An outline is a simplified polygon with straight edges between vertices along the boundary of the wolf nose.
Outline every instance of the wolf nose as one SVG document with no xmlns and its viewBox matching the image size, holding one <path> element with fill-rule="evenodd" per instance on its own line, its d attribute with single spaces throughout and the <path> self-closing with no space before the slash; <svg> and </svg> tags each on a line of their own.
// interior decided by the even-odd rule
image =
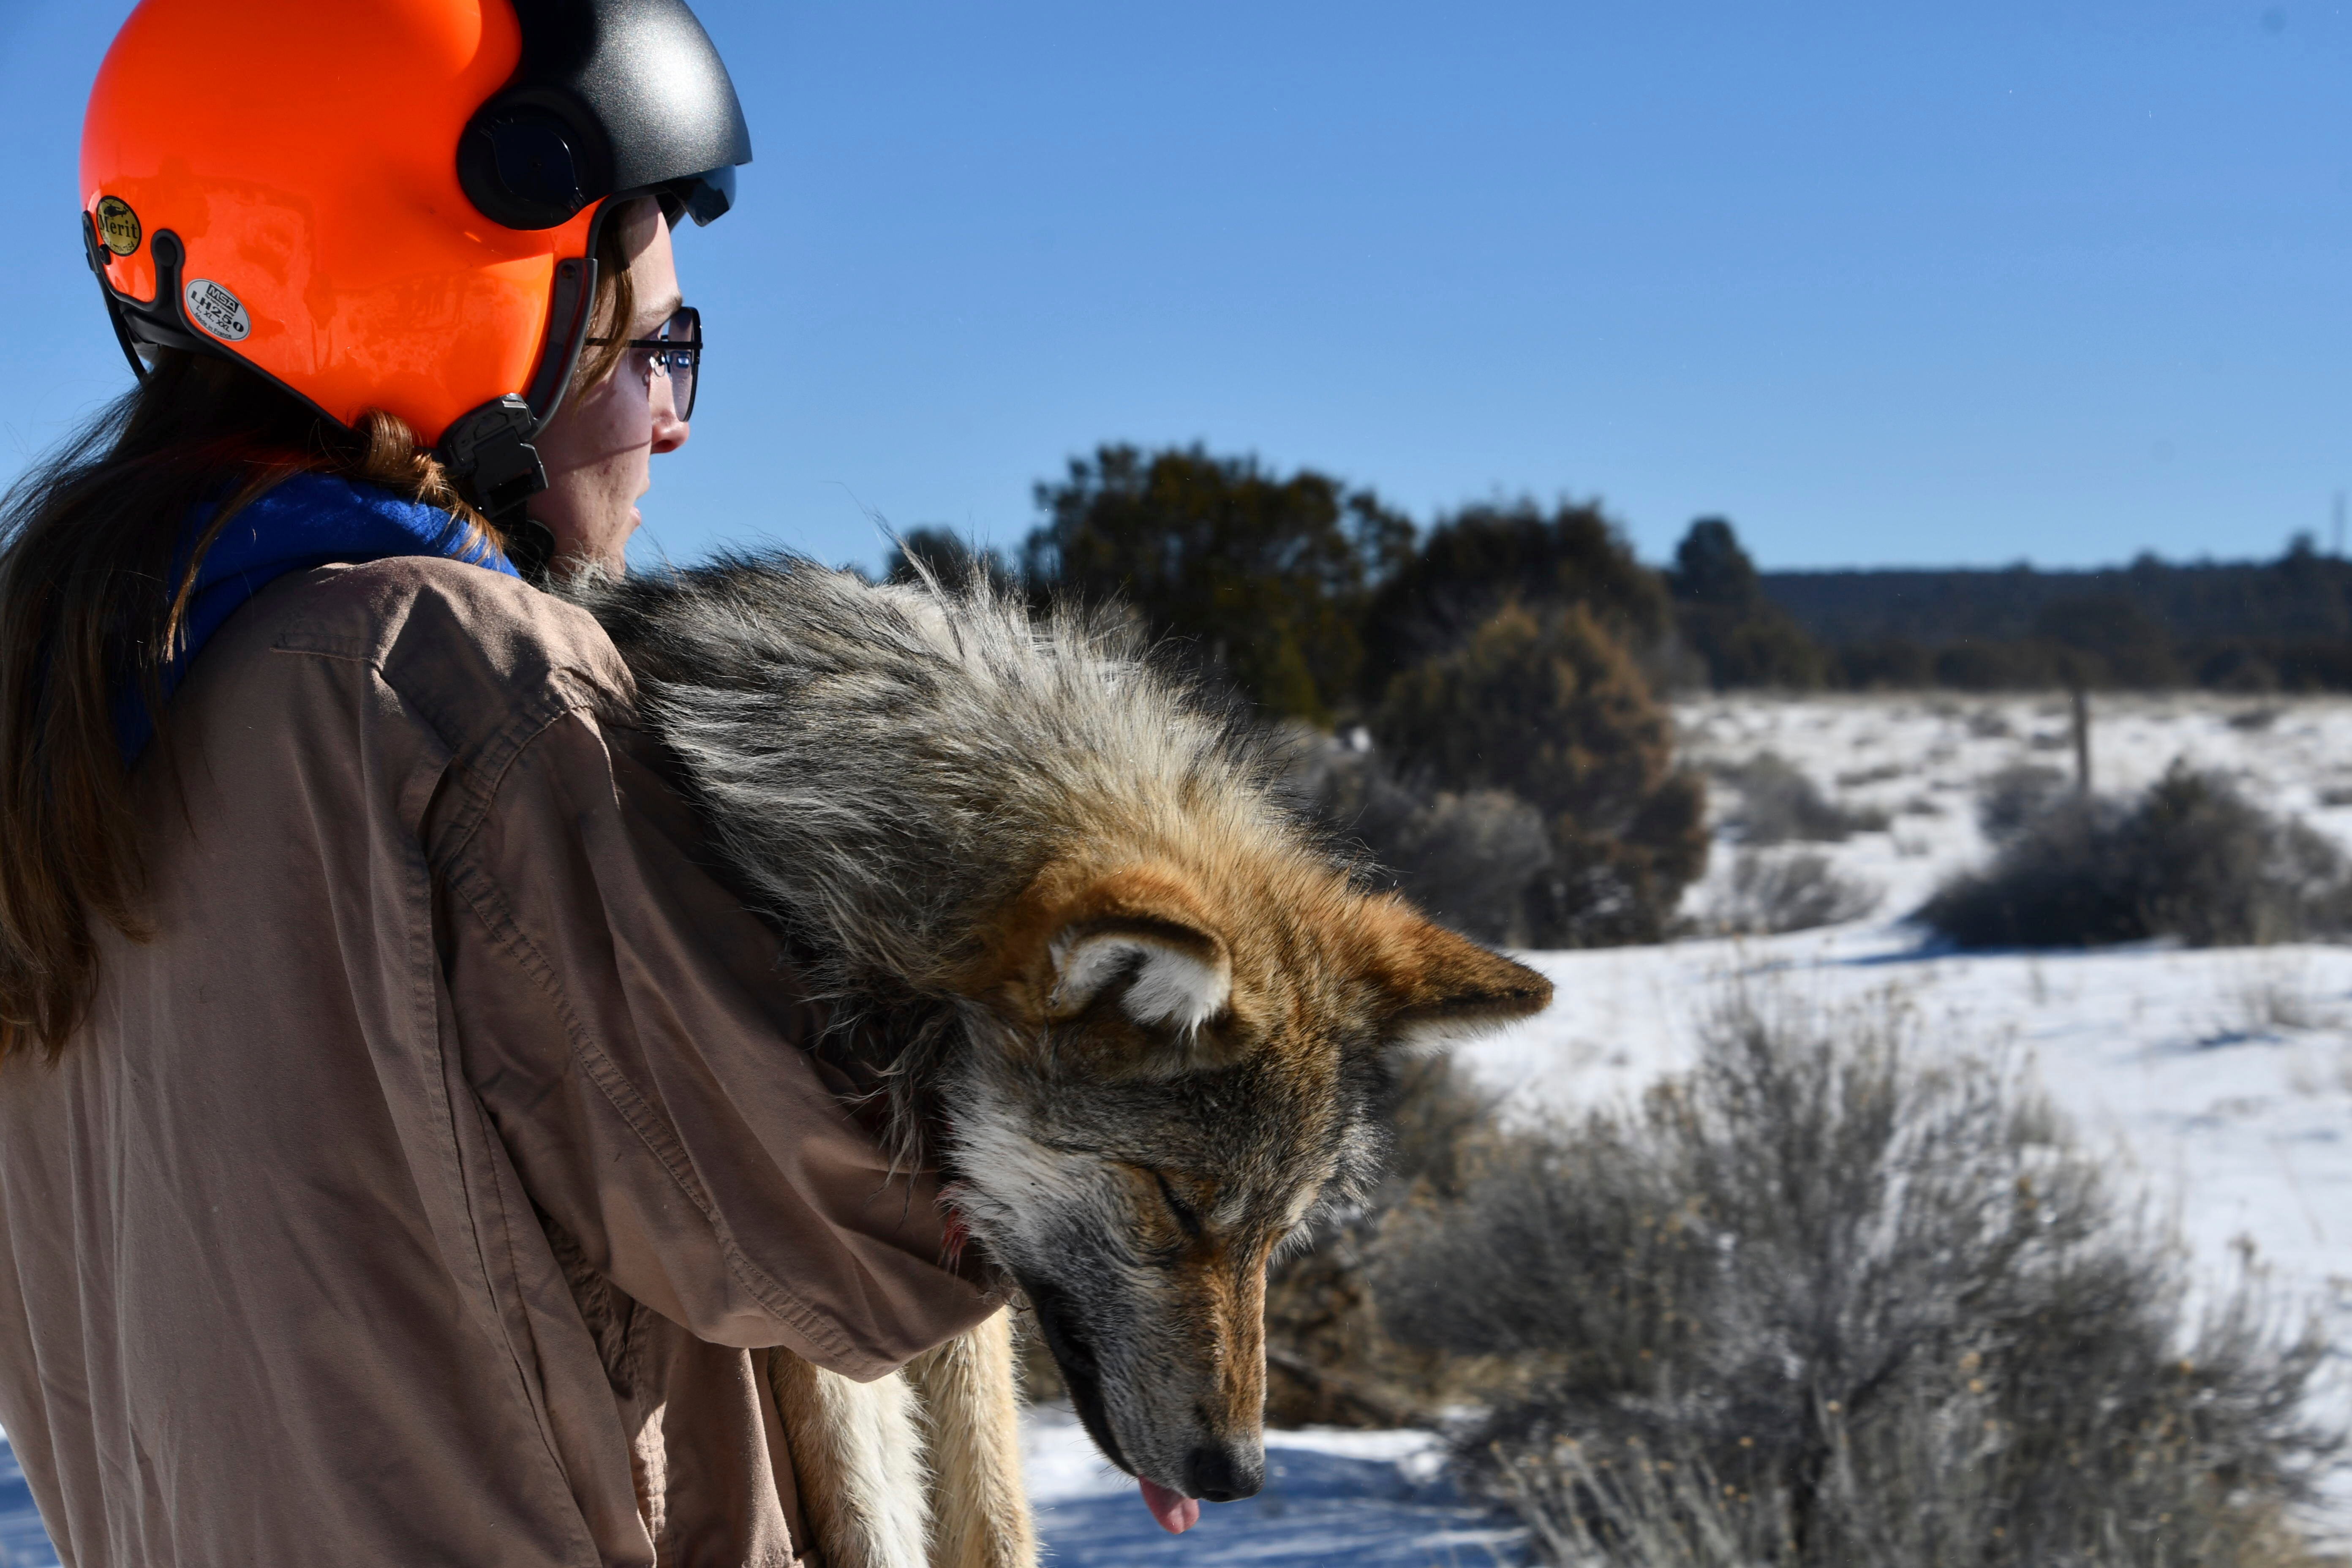
<svg viewBox="0 0 2352 1568">
<path fill-rule="evenodd" d="M 1240 1456 L 1221 1445 L 1202 1445 L 1191 1451 L 1184 1467 L 1187 1492 L 1211 1502 L 1225 1502 L 1255 1495 L 1263 1484 L 1263 1460 L 1261 1455 Z"/>
</svg>

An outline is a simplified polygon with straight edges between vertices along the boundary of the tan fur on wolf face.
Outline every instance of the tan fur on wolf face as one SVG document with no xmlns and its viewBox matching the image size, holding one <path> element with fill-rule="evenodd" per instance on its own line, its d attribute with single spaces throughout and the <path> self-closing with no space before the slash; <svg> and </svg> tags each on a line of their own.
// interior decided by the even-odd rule
<svg viewBox="0 0 2352 1568">
<path fill-rule="evenodd" d="M 1370 1113 L 1390 1052 L 1540 1009 L 1551 990 L 1541 975 L 1429 924 L 1398 899 L 1362 895 L 1316 858 L 1238 840 L 1188 844 L 1186 854 L 1114 865 L 1075 859 L 1048 868 L 1002 920 L 968 993 L 1004 1019 L 1000 1048 L 962 1064 L 949 1142 L 961 1182 L 954 1195 L 974 1228 L 1023 1283 L 1088 1431 L 1114 1463 L 1184 1495 L 1222 1501 L 1255 1493 L 1263 1478 L 1264 1289 L 1268 1260 L 1324 1194 L 1362 1181 L 1377 1157 Z"/>
</svg>

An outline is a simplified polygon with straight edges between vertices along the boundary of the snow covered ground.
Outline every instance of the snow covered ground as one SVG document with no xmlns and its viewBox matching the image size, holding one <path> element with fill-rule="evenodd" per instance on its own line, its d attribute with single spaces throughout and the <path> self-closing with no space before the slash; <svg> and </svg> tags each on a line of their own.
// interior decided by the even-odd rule
<svg viewBox="0 0 2352 1568">
<path fill-rule="evenodd" d="M 5 1438 L 0 1436 L 0 1568 L 55 1568 L 58 1562 L 40 1522 L 23 1473 Z"/>
<path fill-rule="evenodd" d="M 2320 1409 L 2336 1423 L 2352 1422 L 2352 948 L 2317 945 L 2190 952 L 2159 943 L 2089 952 L 1939 952 L 1903 920 L 1943 877 L 1987 853 L 1973 805 L 1983 779 L 2020 762 L 2072 768 L 2066 707 L 2060 700 L 1931 698 L 1712 699 L 1677 708 L 1685 754 L 1696 763 L 1738 763 L 1769 749 L 1806 773 L 1838 802 L 1888 813 L 1890 826 L 1836 844 L 1785 847 L 1767 853 L 1823 853 L 1835 869 L 1880 889 L 1877 909 L 1848 925 L 1777 937 L 1685 942 L 1650 948 L 1533 955 L 1559 986 L 1555 1006 L 1526 1026 L 1467 1048 L 1467 1063 L 1524 1115 L 1622 1100 L 1691 1059 L 1704 1017 L 1735 986 L 1764 1000 L 1833 1007 L 1899 1003 L 1916 1016 L 1921 1047 L 1952 1055 L 2021 1058 L 2091 1149 L 2107 1152 L 2116 1183 L 2179 1228 L 2195 1279 L 2212 1289 L 2234 1284 L 2252 1259 L 2284 1318 L 2317 1311 L 2337 1347 Z M 2177 758 L 2228 774 L 2256 803 L 2300 816 L 2352 847 L 2352 701 L 2238 700 L 2189 695 L 2094 700 L 2094 783 L 2123 792 L 2150 784 Z M 2339 1471 L 2323 1529 L 2339 1542 L 2352 1536 L 2352 1470 Z M 1732 857 L 1724 844 L 1685 908 L 1702 914 L 1727 881 Z"/>
<path fill-rule="evenodd" d="M 1817 852 L 1880 894 L 1873 912 L 1846 925 L 1780 937 L 1690 941 L 1650 948 L 1533 955 L 1559 985 L 1556 1006 L 1530 1024 L 1467 1049 L 1466 1061 L 1522 1115 L 1617 1101 L 1690 1060 L 1705 1015 L 1732 986 L 1799 1004 L 1878 1005 L 1890 996 L 1916 1012 L 1925 1049 L 2022 1059 L 2116 1175 L 2179 1228 L 2198 1279 L 2226 1288 L 2253 1258 L 2285 1312 L 2320 1311 L 2338 1348 L 2326 1413 L 2352 1417 L 2352 948 L 2306 946 L 2189 952 L 2157 945 L 2096 952 L 1960 955 L 1931 950 L 1903 919 L 1943 877 L 1986 852 L 1973 807 L 1983 779 L 2019 762 L 2072 769 L 2065 703 L 2047 699 L 1938 696 L 1706 699 L 1676 707 L 1685 754 L 1700 763 L 1741 762 L 1769 749 L 1808 773 L 1835 800 L 1887 813 L 1890 826 L 1838 844 L 1787 847 L 1768 853 Z M 1478 1568 L 1519 1559 L 1517 1535 L 1454 1494 L 1440 1475 L 1433 1438 L 1423 1434 L 1270 1434 L 1269 1486 L 1250 1502 L 1212 1508 L 1186 1537 L 1161 1534 L 1128 1480 L 1105 1468 L 1065 1410 L 1033 1411 L 1026 1436 L 1033 1492 L 1056 1563 Z M 2100 789 L 2128 790 L 2153 781 L 2176 757 L 2230 774 L 2253 800 L 2304 817 L 2352 847 L 2352 701 L 2179 696 L 2094 700 L 2094 774 Z M 12 1461 L 0 1459 L 0 1568 L 49 1562 Z M 1728 884 L 1729 845 L 1685 907 L 1702 915 Z M 2344 1474 L 2323 1526 L 2352 1539 L 2352 1472 Z"/>
<path fill-rule="evenodd" d="M 2283 1295 L 2329 1312 L 2352 1355 L 2352 948 L 2317 945 L 2189 951 L 2161 943 L 2093 952 L 1962 955 L 1924 947 L 1922 932 L 1900 921 L 1945 876 L 1984 857 L 1974 797 L 1987 776 L 2022 761 L 2072 767 L 2063 700 L 1930 699 L 1708 700 L 1678 709 L 1686 755 L 1701 764 L 1776 751 L 1843 803 L 1887 812 L 1890 828 L 1811 849 L 1883 892 L 1872 915 L 1844 926 L 1786 936 L 1538 957 L 1559 985 L 1559 1002 L 1532 1025 L 1473 1048 L 1475 1069 L 1528 1103 L 1579 1104 L 1633 1089 L 1688 1059 L 1697 1021 L 1732 983 L 1831 1005 L 1891 994 L 1916 1011 L 1927 1047 L 1955 1053 L 2024 1052 L 2044 1088 L 2093 1146 L 2113 1149 L 2117 1169 L 2178 1220 L 2201 1274 L 2219 1280 L 2235 1269 L 2245 1240 Z M 2256 700 L 2184 695 L 2094 700 L 2094 781 L 2103 791 L 2141 788 L 2178 760 L 2226 774 L 2257 804 L 2303 818 L 2352 849 L 2352 700 Z M 1732 857 L 1721 851 L 1687 907 L 1702 910 L 1727 877 Z"/>
<path fill-rule="evenodd" d="M 1182 1537 L 1168 1536 L 1147 1512 L 1133 1480 L 1107 1466 L 1066 1406 L 1033 1409 L 1024 1431 L 1024 1458 L 1040 1529 L 1058 1568 L 1140 1568 L 1151 1564 L 1249 1564 L 1254 1568 L 1304 1568 L 1335 1563 L 1360 1568 L 1481 1568 L 1520 1561 L 1523 1534 L 1486 1510 L 1464 1503 L 1445 1479 L 1437 1438 L 1426 1433 L 1323 1431 L 1269 1433 L 1266 1485 L 1255 1499 L 1204 1509 L 1201 1521 Z"/>
</svg>

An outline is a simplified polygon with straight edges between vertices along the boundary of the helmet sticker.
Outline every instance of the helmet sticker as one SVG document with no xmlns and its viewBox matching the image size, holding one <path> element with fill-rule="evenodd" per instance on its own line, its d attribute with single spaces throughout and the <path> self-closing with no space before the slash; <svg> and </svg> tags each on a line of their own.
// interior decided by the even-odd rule
<svg viewBox="0 0 2352 1568">
<path fill-rule="evenodd" d="M 127 257 L 138 248 L 142 234 L 141 223 L 132 208 L 119 197 L 106 195 L 100 197 L 96 206 L 95 215 L 102 240 L 109 250 L 118 257 Z"/>
<path fill-rule="evenodd" d="M 215 337 L 229 342 L 240 342 L 248 336 L 251 327 L 246 309 L 233 293 L 208 279 L 193 279 L 185 284 L 184 296 L 188 314 L 194 322 Z"/>
</svg>

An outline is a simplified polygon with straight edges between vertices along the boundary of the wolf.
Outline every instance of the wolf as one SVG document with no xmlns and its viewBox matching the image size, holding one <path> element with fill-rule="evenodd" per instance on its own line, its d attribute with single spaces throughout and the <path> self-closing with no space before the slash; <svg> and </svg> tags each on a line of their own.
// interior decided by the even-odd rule
<svg viewBox="0 0 2352 1568">
<path fill-rule="evenodd" d="M 1065 608 L 1042 616 L 983 580 L 880 586 L 786 553 L 729 555 L 695 569 L 574 584 L 634 673 L 643 722 L 664 742 L 745 896 L 782 931 L 832 1020 L 827 1042 L 869 1086 L 901 1157 L 939 1169 L 952 1224 L 1025 1299 L 1087 1434 L 1171 1531 L 1196 1520 L 1200 1502 L 1252 1496 L 1263 1480 L 1264 1294 L 1268 1263 L 1323 1205 L 1348 1201 L 1376 1173 L 1381 1146 L 1374 1111 L 1399 1053 L 1428 1050 L 1541 1009 L 1551 989 L 1539 973 L 1432 923 L 1397 896 L 1369 891 L 1356 867 L 1307 823 L 1280 786 L 1280 759 L 1260 730 L 1160 665 L 1130 620 Z M 830 1565 L 1030 1563 L 1035 1552 L 1019 1476 L 1012 1358 L 1003 1314 L 896 1376 L 862 1389 L 776 1352 L 770 1368 L 795 1456 L 816 1542 Z"/>
</svg>

